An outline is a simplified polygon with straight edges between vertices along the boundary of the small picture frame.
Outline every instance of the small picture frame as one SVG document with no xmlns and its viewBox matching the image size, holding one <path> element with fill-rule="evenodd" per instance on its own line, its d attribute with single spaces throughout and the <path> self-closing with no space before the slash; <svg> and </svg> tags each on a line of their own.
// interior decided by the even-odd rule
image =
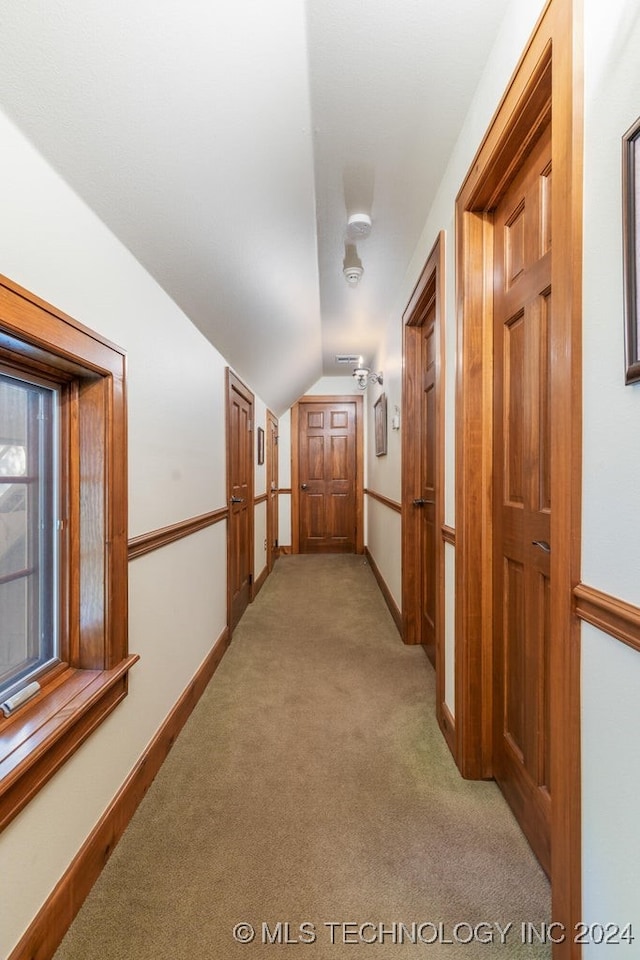
<svg viewBox="0 0 640 960">
<path fill-rule="evenodd" d="M 377 457 L 382 456 L 387 454 L 387 403 L 386 394 L 382 393 L 376 401 L 374 405 L 375 454 Z"/>
<path fill-rule="evenodd" d="M 264 439 L 265 435 L 263 427 L 257 427 L 257 462 L 259 465 L 264 463 L 265 452 Z"/>
<path fill-rule="evenodd" d="M 640 117 L 622 138 L 623 159 L 622 174 L 623 209 L 623 250 L 625 313 L 625 383 L 630 384 L 640 381 L 640 290 L 639 286 L 640 242 L 638 236 L 638 230 L 640 226 Z"/>
</svg>

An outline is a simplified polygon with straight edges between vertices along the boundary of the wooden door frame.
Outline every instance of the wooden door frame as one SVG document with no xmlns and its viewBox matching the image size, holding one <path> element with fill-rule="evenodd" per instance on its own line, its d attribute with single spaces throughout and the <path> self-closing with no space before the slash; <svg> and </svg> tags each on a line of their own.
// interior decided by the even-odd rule
<svg viewBox="0 0 640 960">
<path fill-rule="evenodd" d="M 272 572 L 278 548 L 274 549 L 274 539 L 277 541 L 279 506 L 278 482 L 275 491 L 270 490 L 269 480 L 272 475 L 272 467 L 275 462 L 275 476 L 277 481 L 279 475 L 278 464 L 278 446 L 272 442 L 273 430 L 274 425 L 277 433 L 279 424 L 278 419 L 271 410 L 267 409 L 266 414 L 267 436 L 266 450 L 267 466 L 267 522 L 266 526 L 267 534 L 267 565 L 268 573 Z M 275 511 L 272 504 L 275 503 Z M 275 512 L 275 521 L 273 514 Z"/>
<path fill-rule="evenodd" d="M 337 403 L 356 402 L 356 487 L 355 491 L 356 525 L 356 554 L 364 554 L 364 441 L 363 418 L 363 395 L 349 394 L 351 395 L 323 396 L 304 395 L 291 407 L 291 478 L 292 482 L 291 501 L 292 554 L 300 554 L 300 522 L 299 435 L 299 422 L 300 405 L 307 403 Z"/>
<path fill-rule="evenodd" d="M 251 427 L 249 432 L 250 460 L 252 467 L 250 471 L 249 488 L 247 495 L 247 503 L 249 530 L 249 562 L 250 584 L 249 597 L 251 602 L 253 590 L 255 525 L 254 508 L 255 473 L 254 447 L 253 438 L 255 434 L 255 396 L 230 368 L 225 367 L 225 421 L 226 453 L 226 485 L 227 505 L 229 512 L 227 523 L 227 625 L 231 639 L 232 599 L 231 572 L 232 541 L 231 506 L 230 502 L 232 486 L 231 467 L 231 422 L 230 418 L 232 390 L 237 390 L 251 406 Z"/>
<path fill-rule="evenodd" d="M 452 750 L 454 734 L 449 712 L 444 703 L 445 689 L 444 613 L 445 605 L 445 560 L 443 530 L 444 520 L 444 375 L 445 232 L 440 231 L 402 316 L 403 328 L 402 433 L 402 634 L 405 644 L 418 644 L 422 642 L 421 630 L 420 587 L 423 564 L 422 547 L 418 513 L 412 505 L 413 499 L 420 496 L 421 472 L 420 438 L 425 435 L 422 420 L 422 373 L 421 330 L 426 312 L 435 304 L 436 369 L 435 374 L 436 431 L 436 479 L 435 502 L 437 591 L 436 596 L 436 714 L 439 725 Z"/>
<path fill-rule="evenodd" d="M 553 946 L 553 958 L 578 958 L 581 950 L 570 935 L 581 914 L 580 635 L 571 592 L 579 581 L 581 518 L 582 80 L 581 6 L 574 0 L 549 0 L 456 200 L 457 266 L 456 521 L 456 760 L 463 775 L 472 779 L 491 776 L 492 677 L 492 597 L 493 327 L 493 233 L 491 212 L 543 121 L 552 116 L 552 310 L 550 383 L 553 411 L 551 426 L 551 544 L 551 656 L 550 675 L 552 815 L 551 824 L 553 919 L 569 931 L 564 943 Z"/>
</svg>

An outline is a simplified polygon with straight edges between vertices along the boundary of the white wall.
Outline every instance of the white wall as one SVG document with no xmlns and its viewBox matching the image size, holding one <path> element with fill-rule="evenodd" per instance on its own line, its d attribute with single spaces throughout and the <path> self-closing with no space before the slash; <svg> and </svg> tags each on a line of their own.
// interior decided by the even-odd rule
<svg viewBox="0 0 640 960">
<path fill-rule="evenodd" d="M 267 550 L 266 546 L 267 532 L 267 503 L 265 501 L 255 506 L 254 513 L 254 584 L 267 567 Z"/>
<path fill-rule="evenodd" d="M 2 211 L 0 262 L 2 273 L 126 349 L 128 360 L 129 490 L 130 533 L 131 537 L 226 505 L 224 360 L 122 246 L 48 166 L 6 118 L 0 114 L 0 204 Z M 226 526 L 224 522 L 133 561 L 130 566 L 130 649 L 142 658 L 130 674 L 130 695 L 0 836 L 0 956 L 9 955 L 225 627 L 226 623 Z M 264 420 L 264 405 L 257 401 L 257 409 Z"/>
<path fill-rule="evenodd" d="M 621 178 L 621 136 L 640 115 L 640 10 L 635 0 L 585 0 L 584 337 L 584 387 L 583 582 L 640 606 L 640 485 L 640 385 L 624 386 Z M 582 645 L 584 918 L 588 922 L 634 923 L 640 935 L 640 827 L 637 820 L 640 789 L 639 708 L 640 654 L 589 626 L 584 628 Z M 613 945 L 586 948 L 584 958 L 637 952 L 638 939 L 631 949 Z"/>
<path fill-rule="evenodd" d="M 305 396 L 320 396 L 324 395 L 328 396 L 343 395 L 357 395 L 361 393 L 353 377 L 351 376 L 338 376 L 328 377 L 321 378 L 317 381 L 305 392 Z"/>
<path fill-rule="evenodd" d="M 398 503 L 402 500 L 400 467 L 401 461 L 401 423 L 399 431 L 392 429 L 392 420 L 396 412 L 400 415 L 402 375 L 401 362 L 402 352 L 401 343 L 402 329 L 399 323 L 395 331 L 400 339 L 400 344 L 394 343 L 394 350 L 390 351 L 387 344 L 382 345 L 376 359 L 375 370 L 383 374 L 383 385 L 370 384 L 365 393 L 366 431 L 365 458 L 365 472 L 367 488 Z M 365 541 L 380 573 L 398 608 L 402 608 L 402 571 L 401 515 L 371 497 L 365 497 L 367 518 Z M 387 454 L 376 457 L 375 446 L 375 428 L 374 405 L 384 391 L 387 399 Z"/>
<path fill-rule="evenodd" d="M 397 606 L 401 611 L 402 605 L 401 551 L 401 515 L 372 498 L 366 497 L 367 523 L 366 543 L 379 571 Z"/>
</svg>

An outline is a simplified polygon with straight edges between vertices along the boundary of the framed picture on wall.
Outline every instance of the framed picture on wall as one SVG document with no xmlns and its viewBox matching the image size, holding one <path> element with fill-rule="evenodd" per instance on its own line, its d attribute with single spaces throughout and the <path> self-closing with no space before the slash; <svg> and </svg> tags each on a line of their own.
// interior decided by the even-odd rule
<svg viewBox="0 0 640 960">
<path fill-rule="evenodd" d="M 258 464 L 263 464 L 265 455 L 264 438 L 265 436 L 263 427 L 257 427 L 257 460 Z"/>
<path fill-rule="evenodd" d="M 387 451 L 387 403 L 386 394 L 382 393 L 376 401 L 374 405 L 375 452 L 376 456 L 386 455 Z"/>
<path fill-rule="evenodd" d="M 640 381 L 640 328 L 639 275 L 640 243 L 638 237 L 638 230 L 640 223 L 640 117 L 624 135 L 622 140 L 623 152 L 622 184 L 623 196 L 623 247 L 625 303 L 625 379 L 627 384 Z"/>
</svg>

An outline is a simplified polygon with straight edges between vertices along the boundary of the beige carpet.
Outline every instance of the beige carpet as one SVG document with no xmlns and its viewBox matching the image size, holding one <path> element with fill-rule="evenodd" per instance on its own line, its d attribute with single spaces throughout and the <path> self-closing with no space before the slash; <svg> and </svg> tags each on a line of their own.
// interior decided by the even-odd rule
<svg viewBox="0 0 640 960">
<path fill-rule="evenodd" d="M 434 720 L 434 675 L 422 650 L 402 645 L 370 569 L 359 556 L 282 557 L 254 604 L 247 611 L 218 670 L 57 953 L 56 960 L 230 960 L 294 955 L 306 958 L 476 958 L 497 955 L 505 959 L 550 957 L 549 947 L 522 944 L 521 924 L 549 920 L 549 886 L 495 785 L 462 781 Z M 237 924 L 252 924 L 256 937 L 248 944 L 233 940 Z M 251 937 L 249 929 L 239 928 L 236 936 Z"/>
</svg>

